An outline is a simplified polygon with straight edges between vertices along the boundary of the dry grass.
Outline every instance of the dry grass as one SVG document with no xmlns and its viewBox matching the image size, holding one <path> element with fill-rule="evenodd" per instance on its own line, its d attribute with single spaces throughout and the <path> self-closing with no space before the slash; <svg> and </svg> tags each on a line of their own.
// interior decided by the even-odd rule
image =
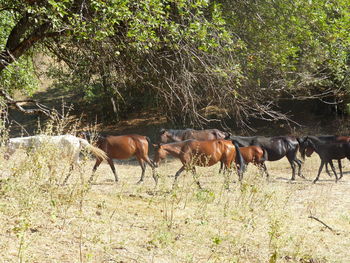
<svg viewBox="0 0 350 263">
<path fill-rule="evenodd" d="M 75 169 L 66 186 L 59 186 L 69 169 L 67 164 L 53 153 L 51 149 L 44 149 L 28 156 L 20 152 L 9 161 L 0 160 L 1 171 L 0 196 L 0 262 L 311 262 L 345 262 L 349 261 L 350 233 L 350 187 L 348 175 L 337 184 L 324 173 L 316 186 L 311 183 L 316 174 L 319 162 L 316 156 L 307 160 L 303 172 L 309 180 L 297 179 L 296 183 L 289 183 L 291 171 L 286 160 L 267 164 L 272 177 L 269 182 L 260 176 L 255 167 L 249 167 L 242 184 L 236 183 L 237 175 L 232 176 L 228 190 L 223 175 L 217 175 L 219 166 L 198 169 L 204 190 L 198 189 L 190 173 L 179 178 L 178 188 L 172 189 L 173 175 L 180 166 L 179 160 L 172 160 L 162 164 L 159 169 L 160 177 L 159 187 L 155 190 L 149 167 L 144 185 L 135 185 L 142 171 L 136 162 L 116 162 L 121 181 L 117 186 L 113 181 L 113 175 L 106 163 L 97 170 L 95 183 L 90 188 L 87 183 L 94 161 L 86 158 L 80 168 Z M 312 214 L 335 230 L 330 230 L 314 219 L 309 219 Z M 345 171 L 349 171 L 349 164 L 345 161 Z"/>
</svg>

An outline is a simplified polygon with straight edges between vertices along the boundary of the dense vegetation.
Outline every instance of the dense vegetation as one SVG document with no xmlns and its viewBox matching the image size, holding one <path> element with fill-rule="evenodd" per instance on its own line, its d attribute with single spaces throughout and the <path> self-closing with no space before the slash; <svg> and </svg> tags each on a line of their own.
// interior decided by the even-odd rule
<svg viewBox="0 0 350 263">
<path fill-rule="evenodd" d="M 217 119 L 231 118 L 244 122 L 253 117 L 271 120 L 285 118 L 274 106 L 281 100 L 316 98 L 341 105 L 345 110 L 348 102 L 349 79 L 350 19 L 350 0 L 333 1 L 325 0 L 262 0 L 210 1 L 200 0 L 184 1 L 142 0 L 138 1 L 122 0 L 105 1 L 101 0 L 26 0 L 0 0 L 0 89 L 10 96 L 16 89 L 30 94 L 37 86 L 32 60 L 39 51 L 61 62 L 54 64 L 48 73 L 58 87 L 82 93 L 86 102 L 94 103 L 98 102 L 104 112 L 110 112 L 111 119 L 118 120 L 128 112 L 154 108 L 163 112 L 171 122 L 198 125 Z"/>
</svg>

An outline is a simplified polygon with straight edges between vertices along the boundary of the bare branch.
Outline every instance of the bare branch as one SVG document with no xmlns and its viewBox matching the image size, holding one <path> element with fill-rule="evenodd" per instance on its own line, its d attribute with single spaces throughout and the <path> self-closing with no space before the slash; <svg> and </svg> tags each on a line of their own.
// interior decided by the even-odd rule
<svg viewBox="0 0 350 263">
<path fill-rule="evenodd" d="M 59 113 L 54 109 L 50 109 L 44 105 L 34 100 L 23 100 L 17 101 L 15 100 L 8 94 L 3 90 L 0 90 L 0 96 L 4 98 L 7 105 L 12 106 L 13 106 L 21 112 L 25 114 L 42 114 L 51 119 L 54 119 L 54 115 L 59 116 Z M 38 108 L 27 109 L 23 108 L 21 104 L 21 103 L 25 103 L 23 102 L 35 104 L 34 105 Z"/>
<path fill-rule="evenodd" d="M 334 233 L 338 235 L 340 234 L 340 233 L 332 228 L 316 217 L 315 217 L 311 215 L 307 218 L 313 219 L 317 221 L 323 225 L 328 229 Z"/>
</svg>

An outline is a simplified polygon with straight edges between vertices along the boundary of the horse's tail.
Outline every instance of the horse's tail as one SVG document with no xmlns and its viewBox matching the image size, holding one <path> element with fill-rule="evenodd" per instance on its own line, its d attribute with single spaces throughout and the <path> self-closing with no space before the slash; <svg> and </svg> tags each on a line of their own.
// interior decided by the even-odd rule
<svg viewBox="0 0 350 263">
<path fill-rule="evenodd" d="M 90 144 L 87 140 L 80 138 L 78 138 L 81 146 L 82 146 L 91 152 L 95 157 L 100 159 L 107 160 L 108 158 L 106 152 L 101 149 Z"/>
<path fill-rule="evenodd" d="M 301 157 L 304 162 L 305 159 L 306 149 L 305 147 L 301 147 L 305 141 L 305 139 L 303 138 L 298 137 L 296 138 L 298 142 L 298 146 Z"/>
<path fill-rule="evenodd" d="M 234 140 L 232 140 L 233 145 L 234 144 L 236 152 L 236 159 L 235 161 L 238 166 L 239 164 L 239 169 L 238 171 L 241 176 L 245 170 L 245 162 L 240 150 L 239 147 L 238 143 Z"/>
<path fill-rule="evenodd" d="M 153 145 L 149 137 L 145 136 L 146 140 L 147 140 L 149 145 Z"/>
<path fill-rule="evenodd" d="M 261 147 L 262 151 L 263 151 L 263 155 L 261 161 L 266 162 L 264 161 L 268 161 L 268 154 L 266 150 L 265 149 Z"/>
</svg>

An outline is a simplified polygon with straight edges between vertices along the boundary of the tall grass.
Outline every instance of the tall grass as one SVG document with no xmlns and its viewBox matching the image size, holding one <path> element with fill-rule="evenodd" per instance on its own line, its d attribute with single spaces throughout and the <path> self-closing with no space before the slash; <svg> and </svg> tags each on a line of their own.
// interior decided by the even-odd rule
<svg viewBox="0 0 350 263">
<path fill-rule="evenodd" d="M 61 157 L 60 151 L 48 144 L 35 151 L 18 152 L 8 161 L 1 159 L 0 206 L 0 262 L 311 262 L 347 262 L 350 242 L 350 216 L 349 181 L 346 177 L 337 185 L 322 173 L 323 181 L 315 185 L 311 183 L 318 167 L 317 156 L 307 160 L 303 170 L 308 180 L 298 179 L 296 183 L 288 183 L 291 171 L 287 160 L 268 164 L 272 179 L 266 180 L 255 167 L 249 167 L 242 182 L 238 182 L 235 173 L 228 179 L 218 173 L 219 166 L 196 169 L 203 189 L 197 187 L 190 171 L 183 173 L 179 178 L 178 187 L 172 187 L 175 172 L 182 165 L 174 159 L 161 165 L 158 171 L 160 177 L 158 189 L 154 189 L 154 184 L 149 167 L 144 185 L 136 185 L 140 174 L 140 168 L 136 161 L 118 162 L 117 167 L 121 179 L 118 185 L 113 182 L 113 176 L 108 165 L 102 165 L 97 174 L 96 183 L 92 185 L 87 184 L 94 161 L 84 157 L 82 164 L 73 171 L 67 185 L 61 187 L 61 182 L 69 171 L 69 163 Z M 331 231 L 319 222 L 310 218 L 311 214 L 337 231 Z"/>
</svg>

